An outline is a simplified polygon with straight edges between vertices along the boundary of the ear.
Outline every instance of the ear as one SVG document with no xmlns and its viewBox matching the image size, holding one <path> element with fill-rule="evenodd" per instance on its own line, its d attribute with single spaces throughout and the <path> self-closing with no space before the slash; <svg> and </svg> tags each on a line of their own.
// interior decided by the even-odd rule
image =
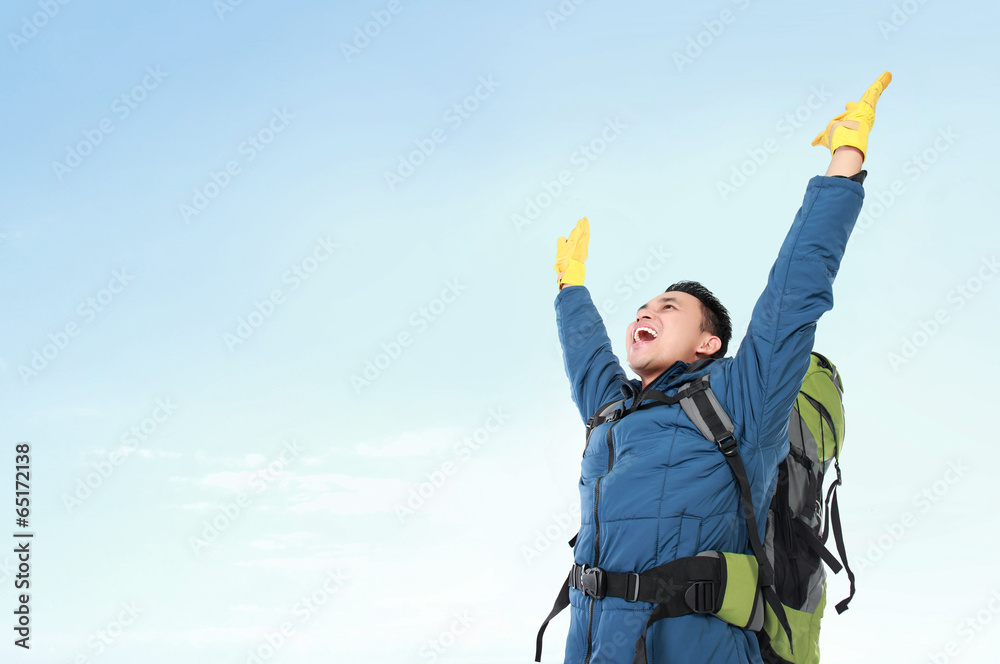
<svg viewBox="0 0 1000 664">
<path fill-rule="evenodd" d="M 709 336 L 696 351 L 696 353 L 699 359 L 710 357 L 712 356 L 720 350 L 722 346 L 721 339 L 716 336 Z"/>
</svg>

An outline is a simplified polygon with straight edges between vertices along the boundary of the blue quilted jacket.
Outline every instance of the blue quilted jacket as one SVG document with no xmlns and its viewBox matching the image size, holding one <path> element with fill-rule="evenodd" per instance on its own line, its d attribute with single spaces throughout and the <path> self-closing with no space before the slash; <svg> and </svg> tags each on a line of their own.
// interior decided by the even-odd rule
<svg viewBox="0 0 1000 664">
<path fill-rule="evenodd" d="M 580 483 L 581 527 L 574 551 L 575 562 L 614 572 L 642 572 L 675 559 L 711 550 L 751 553 L 737 485 L 720 451 L 700 433 L 678 405 L 661 405 L 631 413 L 620 421 L 595 427 L 582 461 Z M 735 356 L 714 362 L 685 374 L 690 365 L 678 361 L 651 383 L 651 387 L 673 396 L 681 384 L 708 373 L 711 386 L 733 421 L 740 454 L 749 477 L 761 538 L 779 464 L 788 451 L 787 422 L 813 347 L 816 321 L 833 306 L 832 286 L 851 231 L 862 206 L 863 188 L 859 183 L 843 178 L 818 176 L 810 179 L 803 201 L 753 311 L 747 333 Z M 604 403 L 639 393 L 639 379 L 627 380 L 587 288 L 569 285 L 561 290 L 555 300 L 558 328 L 573 399 L 584 422 Z M 571 620 L 564 661 L 573 664 L 632 663 L 635 643 L 654 605 L 612 597 L 596 600 L 570 588 Z M 761 661 L 756 635 L 710 615 L 695 614 L 656 621 L 647 633 L 647 657 L 650 664 L 747 664 Z M 606 432 L 613 423 L 611 446 Z"/>
</svg>

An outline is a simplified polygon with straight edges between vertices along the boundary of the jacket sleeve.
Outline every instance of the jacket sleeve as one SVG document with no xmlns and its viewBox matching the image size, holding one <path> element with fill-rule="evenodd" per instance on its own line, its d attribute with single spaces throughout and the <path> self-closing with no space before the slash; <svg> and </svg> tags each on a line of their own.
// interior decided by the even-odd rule
<svg viewBox="0 0 1000 664">
<path fill-rule="evenodd" d="M 728 364 L 730 385 L 737 387 L 729 393 L 729 412 L 741 412 L 743 420 L 743 442 L 761 449 L 784 443 L 789 415 L 809 363 L 815 337 L 816 321 L 833 306 L 832 284 L 839 268 L 848 239 L 861 209 L 865 191 L 860 183 L 845 178 L 816 176 L 809 181 L 804 199 L 768 276 L 766 286 L 755 305 L 747 332 L 733 361 Z"/>
<path fill-rule="evenodd" d="M 567 286 L 559 291 L 555 301 L 556 315 L 559 339 L 562 349 L 566 373 L 570 383 L 572 397 L 585 423 L 600 405 L 621 397 L 617 376 L 625 377 L 625 373 L 613 351 L 604 324 L 587 289 L 582 286 Z"/>
</svg>

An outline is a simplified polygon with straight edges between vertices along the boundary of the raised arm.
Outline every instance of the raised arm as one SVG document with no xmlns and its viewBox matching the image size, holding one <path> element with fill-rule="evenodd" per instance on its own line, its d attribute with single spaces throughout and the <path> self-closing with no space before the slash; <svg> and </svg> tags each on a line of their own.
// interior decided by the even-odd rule
<svg viewBox="0 0 1000 664">
<path fill-rule="evenodd" d="M 557 242 L 557 259 L 555 265 L 559 290 L 555 303 L 559 338 L 563 353 L 565 369 L 570 382 L 571 394 L 584 422 L 604 403 L 619 396 L 617 376 L 626 377 L 618 359 L 613 353 L 606 329 L 587 289 L 583 286 L 584 268 L 589 241 L 589 222 L 584 216 L 568 237 L 560 237 Z"/>
<path fill-rule="evenodd" d="M 740 395 L 739 410 L 746 414 L 743 438 L 765 448 L 783 442 L 789 413 L 808 365 L 815 337 L 815 326 L 820 317 L 833 306 L 832 284 L 838 272 L 848 239 L 859 214 L 864 196 L 862 166 L 867 150 L 867 136 L 874 122 L 875 104 L 892 77 L 886 71 L 866 92 L 859 102 L 848 102 L 846 112 L 836 116 L 812 143 L 831 149 L 832 159 L 825 176 L 816 176 L 810 180 L 801 206 L 768 277 L 766 287 L 755 305 L 746 335 L 730 367 L 730 379 L 742 388 L 731 393 Z"/>
</svg>

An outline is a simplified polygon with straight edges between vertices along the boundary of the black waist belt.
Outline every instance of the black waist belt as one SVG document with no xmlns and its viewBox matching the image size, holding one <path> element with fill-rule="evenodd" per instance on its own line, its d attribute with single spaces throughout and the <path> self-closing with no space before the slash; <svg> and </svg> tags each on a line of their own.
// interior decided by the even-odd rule
<svg viewBox="0 0 1000 664">
<path fill-rule="evenodd" d="M 583 565 L 572 565 L 567 584 L 592 598 L 616 597 L 631 602 L 640 601 L 666 605 L 665 609 L 671 617 L 696 613 L 713 613 L 721 608 L 722 588 L 721 568 L 719 558 L 710 556 L 699 556 L 679 559 L 641 573 L 617 573 Z"/>
<path fill-rule="evenodd" d="M 715 613 L 721 609 L 725 582 L 722 561 L 716 556 L 694 556 L 681 558 L 640 573 L 623 573 L 609 572 L 596 567 L 574 564 L 549 615 L 543 623 L 536 637 L 536 663 L 541 661 L 542 641 L 544 632 L 549 622 L 570 604 L 568 588 L 574 588 L 595 599 L 618 597 L 630 602 L 642 601 L 657 604 L 646 625 L 660 619 L 698 613 Z M 637 661 L 645 662 L 645 629 L 637 644 Z"/>
</svg>

